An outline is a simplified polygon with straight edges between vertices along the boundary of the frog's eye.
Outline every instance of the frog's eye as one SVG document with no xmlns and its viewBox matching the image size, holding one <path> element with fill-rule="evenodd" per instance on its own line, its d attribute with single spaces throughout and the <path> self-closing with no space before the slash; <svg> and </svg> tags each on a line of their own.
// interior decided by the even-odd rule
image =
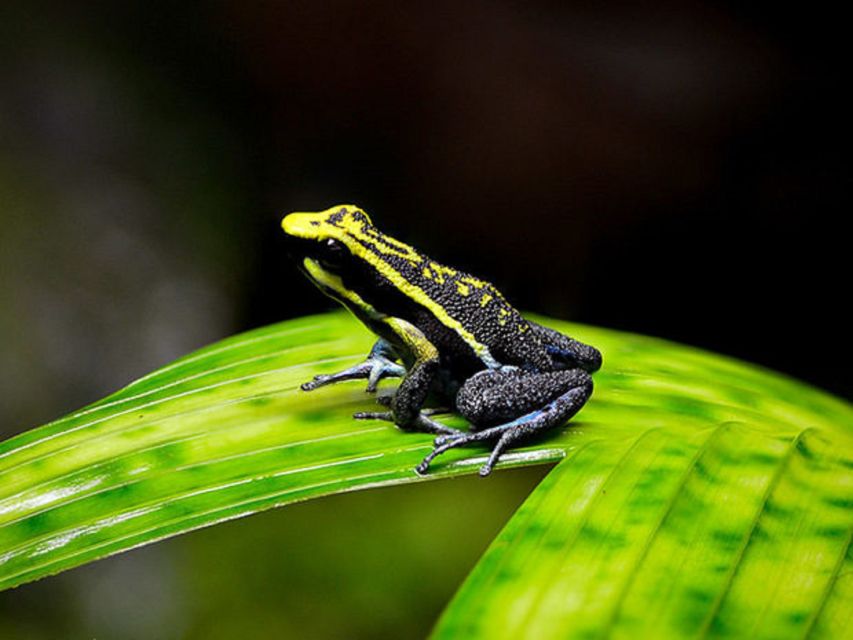
<svg viewBox="0 0 853 640">
<path fill-rule="evenodd" d="M 346 256 L 345 245 L 337 240 L 330 238 L 321 243 L 321 249 L 317 257 L 323 265 L 332 270 L 338 270 L 342 265 Z"/>
</svg>

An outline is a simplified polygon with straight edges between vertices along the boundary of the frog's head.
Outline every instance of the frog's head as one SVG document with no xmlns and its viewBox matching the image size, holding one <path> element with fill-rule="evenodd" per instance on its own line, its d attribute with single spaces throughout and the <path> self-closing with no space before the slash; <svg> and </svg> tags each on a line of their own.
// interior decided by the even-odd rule
<svg viewBox="0 0 853 640">
<path fill-rule="evenodd" d="M 326 293 L 340 300 L 352 302 L 356 291 L 366 292 L 379 282 L 403 282 L 398 270 L 405 265 L 416 265 L 424 259 L 412 248 L 383 234 L 373 226 L 370 219 L 364 211 L 353 205 L 338 205 L 321 212 L 291 213 L 282 219 L 282 227 L 289 240 L 289 251 L 309 278 Z"/>
<path fill-rule="evenodd" d="M 364 211 L 356 206 L 344 204 L 335 206 L 321 212 L 304 212 L 290 213 L 284 217 L 281 224 L 285 233 L 294 238 L 322 243 L 330 239 L 346 243 L 349 236 L 365 232 L 365 227 L 372 226 L 371 220 Z"/>
<path fill-rule="evenodd" d="M 358 254 L 359 249 L 357 237 L 365 234 L 372 225 L 370 219 L 364 211 L 353 205 L 338 205 L 319 212 L 302 212 L 290 213 L 284 217 L 281 224 L 290 241 L 290 253 L 299 260 L 310 259 L 318 263 L 330 272 L 339 273 L 353 256 Z"/>
<path fill-rule="evenodd" d="M 379 233 L 372 225 L 371 220 L 364 211 L 353 205 L 333 206 L 325 211 L 290 213 L 284 217 L 281 224 L 289 242 L 289 252 L 309 278 L 326 293 L 337 299 L 345 302 L 354 295 L 341 279 L 352 274 L 365 264 L 368 240 Z"/>
</svg>

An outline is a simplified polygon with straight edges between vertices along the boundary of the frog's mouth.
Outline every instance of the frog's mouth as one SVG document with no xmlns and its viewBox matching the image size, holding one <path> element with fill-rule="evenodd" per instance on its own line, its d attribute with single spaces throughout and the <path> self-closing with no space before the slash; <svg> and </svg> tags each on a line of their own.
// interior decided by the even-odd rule
<svg viewBox="0 0 853 640">
<path fill-rule="evenodd" d="M 285 233 L 285 247 L 287 255 L 292 259 L 299 263 L 307 256 L 317 255 L 319 252 L 319 244 L 317 240 L 303 238 Z"/>
<path fill-rule="evenodd" d="M 344 271 L 346 262 L 349 257 L 348 251 L 340 244 L 334 251 L 328 247 L 324 241 L 287 236 L 286 249 L 288 255 L 304 273 L 314 280 L 311 270 L 306 266 L 309 261 L 314 265 L 314 270 L 319 269 L 328 274 L 337 276 Z"/>
</svg>

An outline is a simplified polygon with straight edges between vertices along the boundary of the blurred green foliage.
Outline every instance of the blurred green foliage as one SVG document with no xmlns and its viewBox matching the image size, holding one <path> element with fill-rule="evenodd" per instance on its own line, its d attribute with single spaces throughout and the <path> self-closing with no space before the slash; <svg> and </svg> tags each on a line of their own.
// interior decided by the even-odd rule
<svg viewBox="0 0 853 640">
<path fill-rule="evenodd" d="M 423 638 L 460 583 L 513 512 L 550 467 L 544 466 L 505 471 L 484 482 L 473 476 L 331 496 L 215 526 L 109 558 L 51 578 L 0 593 L 0 639 L 44 640 L 84 637 L 136 639 L 165 638 L 228 640 L 235 638 Z"/>
</svg>

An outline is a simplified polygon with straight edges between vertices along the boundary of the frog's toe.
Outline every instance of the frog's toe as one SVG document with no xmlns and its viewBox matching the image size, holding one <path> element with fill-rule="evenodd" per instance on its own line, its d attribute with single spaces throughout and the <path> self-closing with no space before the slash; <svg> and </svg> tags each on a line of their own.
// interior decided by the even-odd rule
<svg viewBox="0 0 853 640">
<path fill-rule="evenodd" d="M 357 412 L 353 414 L 353 418 L 359 420 L 381 420 L 393 422 L 394 420 L 392 412 Z"/>
<path fill-rule="evenodd" d="M 300 385 L 300 388 L 304 391 L 311 391 L 322 386 L 329 384 L 336 379 L 335 375 L 325 374 L 319 374 L 314 376 L 311 380 Z"/>
<path fill-rule="evenodd" d="M 437 436 L 434 441 L 434 446 L 439 447 L 458 440 L 463 440 L 470 435 L 469 433 L 459 430 L 454 429 L 447 433 Z M 459 446 L 458 444 L 453 446 Z"/>
<path fill-rule="evenodd" d="M 368 361 L 371 365 L 366 392 L 370 393 L 374 393 L 377 389 L 379 381 L 385 377 L 402 377 L 405 373 L 405 367 L 383 357 L 372 358 Z"/>
<path fill-rule="evenodd" d="M 433 451 L 428 454 L 416 468 L 416 471 L 420 474 L 424 474 L 427 470 L 430 464 L 436 457 L 453 448 L 464 446 L 473 442 L 478 442 L 483 440 L 482 432 L 463 432 L 456 430 L 452 430 L 455 432 L 440 435 L 435 439 Z"/>
<path fill-rule="evenodd" d="M 425 411 L 419 414 L 410 429 L 428 433 L 439 434 L 439 437 L 446 436 L 453 436 L 462 433 L 456 429 L 447 426 L 438 421 L 431 418 L 429 413 Z"/>
</svg>

